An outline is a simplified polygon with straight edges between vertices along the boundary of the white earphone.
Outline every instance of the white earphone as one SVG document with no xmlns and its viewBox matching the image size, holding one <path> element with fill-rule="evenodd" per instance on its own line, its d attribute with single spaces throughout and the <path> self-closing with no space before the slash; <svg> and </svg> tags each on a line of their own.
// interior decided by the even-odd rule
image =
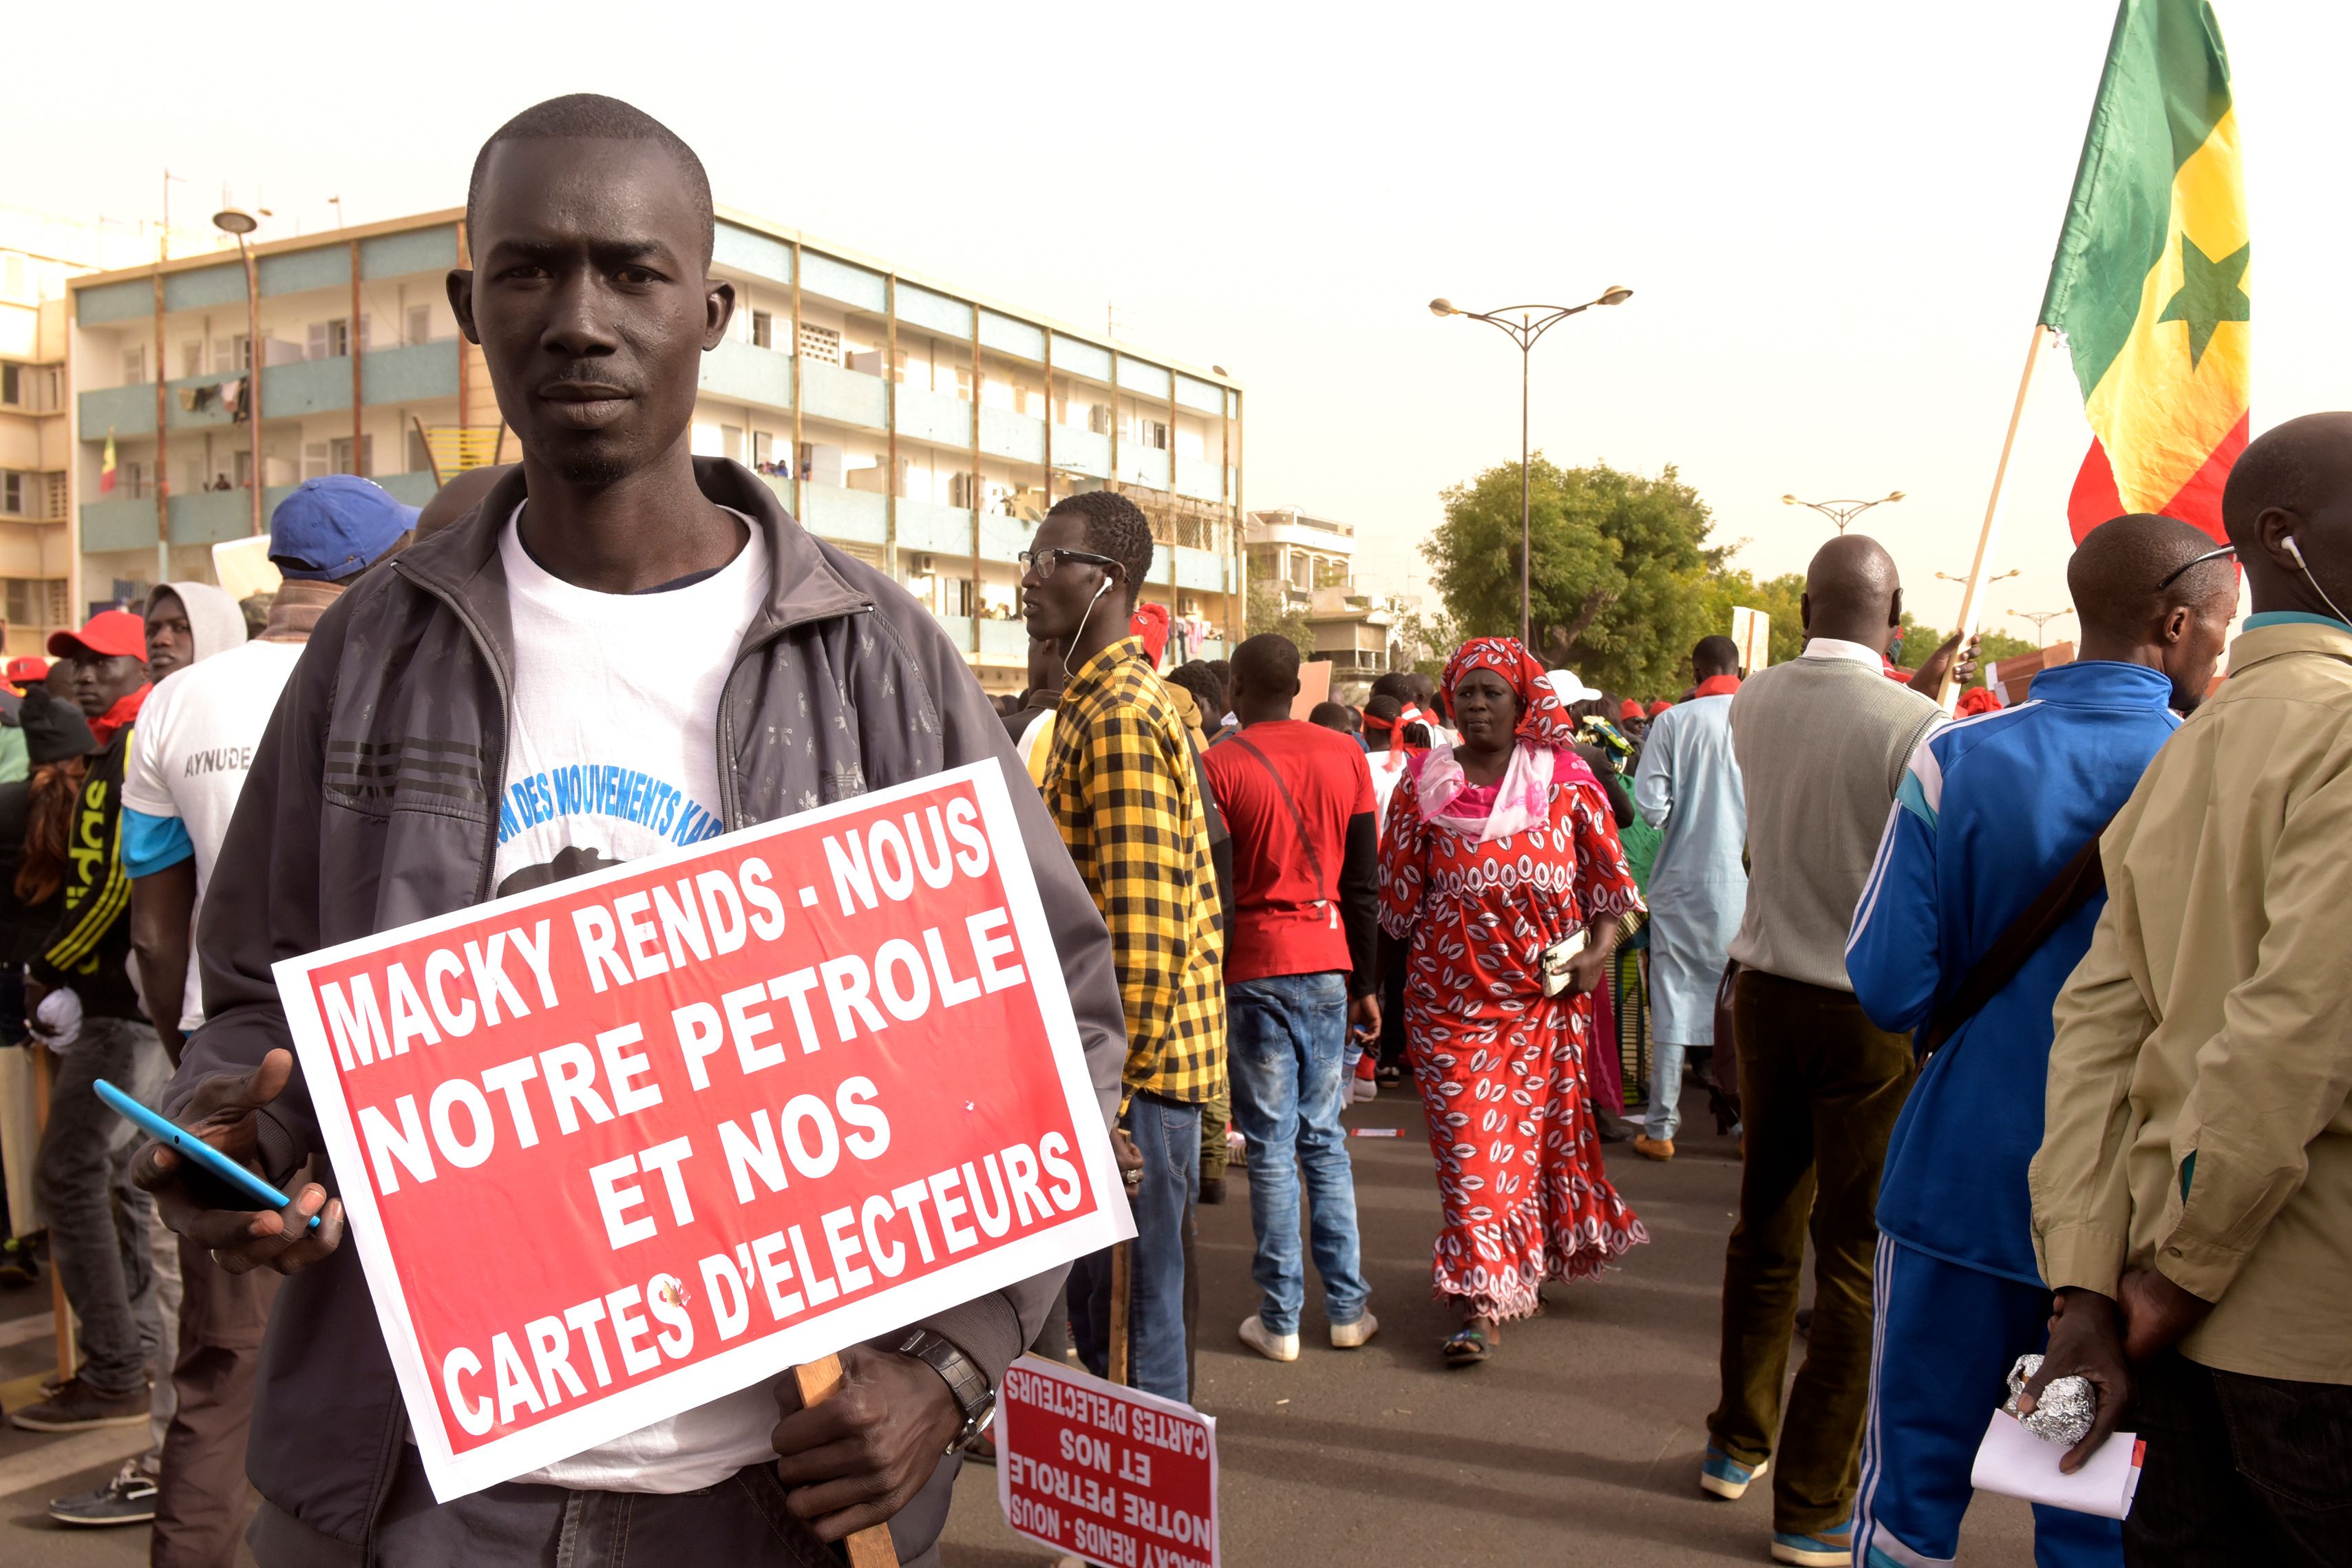
<svg viewBox="0 0 2352 1568">
<path fill-rule="evenodd" d="M 2284 540 L 2284 547 L 2294 558 L 2296 564 L 2311 585 L 2339 620 L 2350 620 L 2319 584 L 2308 567 L 2294 536 L 2290 534 Z"/>
<path fill-rule="evenodd" d="M 1087 611 L 1081 616 L 1078 631 L 1082 632 L 1100 599 L 1112 584 L 1113 580 L 1106 574 L 1104 582 L 1090 600 Z M 1065 656 L 1065 679 L 1074 676 L 1071 660 L 1075 653 L 1075 646 L 1077 634 L 1074 633 L 1070 640 L 1070 646 Z"/>
</svg>

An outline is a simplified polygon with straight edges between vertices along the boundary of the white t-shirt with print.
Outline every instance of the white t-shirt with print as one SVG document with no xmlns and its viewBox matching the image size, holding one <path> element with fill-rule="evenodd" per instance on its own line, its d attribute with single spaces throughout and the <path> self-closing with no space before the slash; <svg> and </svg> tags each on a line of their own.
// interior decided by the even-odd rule
<svg viewBox="0 0 2352 1568">
<path fill-rule="evenodd" d="M 303 652 L 303 643 L 253 640 L 222 651 L 172 674 L 152 690 L 134 726 L 123 785 L 124 806 L 152 817 L 181 820 L 193 848 L 198 915 L 223 841 L 262 735 Z M 180 1026 L 186 1032 L 202 1023 L 200 975 L 192 951 Z"/>
<path fill-rule="evenodd" d="M 758 528 L 727 567 L 682 587 L 624 596 L 584 590 L 554 576 L 532 560 L 519 540 L 520 506 L 500 540 L 514 639 L 514 684 L 494 876 L 499 891 L 508 893 L 699 841 L 721 832 L 716 726 L 720 695 L 742 637 L 770 589 L 767 548 Z M 769 1385 L 757 1384 L 515 1479 L 573 1489 L 674 1494 L 716 1485 L 747 1465 L 774 1457 L 771 1435 L 780 1414 Z"/>
</svg>

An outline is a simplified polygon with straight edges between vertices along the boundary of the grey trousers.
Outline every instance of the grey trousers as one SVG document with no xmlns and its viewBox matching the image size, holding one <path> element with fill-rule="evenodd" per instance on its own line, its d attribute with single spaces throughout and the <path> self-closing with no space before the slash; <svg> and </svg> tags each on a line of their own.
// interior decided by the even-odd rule
<svg viewBox="0 0 2352 1568">
<path fill-rule="evenodd" d="M 81 1376 L 95 1390 L 116 1395 L 143 1389 L 147 1368 L 162 1352 L 162 1323 L 151 1239 L 153 1203 L 130 1182 L 130 1163 L 144 1137 L 97 1098 L 93 1084 L 103 1077 L 144 1103 L 154 1103 L 169 1077 L 169 1063 L 152 1026 L 125 1019 L 87 1017 L 79 1038 L 58 1060 L 48 1116 L 37 1157 L 37 1187 L 47 1225 L 56 1268 L 80 1326 Z"/>
</svg>

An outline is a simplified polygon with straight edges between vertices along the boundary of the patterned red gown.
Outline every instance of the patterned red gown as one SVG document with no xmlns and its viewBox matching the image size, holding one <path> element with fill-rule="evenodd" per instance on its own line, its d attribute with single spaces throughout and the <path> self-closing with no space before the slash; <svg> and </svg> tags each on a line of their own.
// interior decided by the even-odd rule
<svg viewBox="0 0 2352 1568">
<path fill-rule="evenodd" d="M 1591 1277 L 1648 1234 L 1606 1178 L 1589 1098 L 1585 1055 L 1593 1025 L 1591 995 L 1542 997 L 1539 952 L 1595 917 L 1612 920 L 1642 905 L 1602 795 L 1588 778 L 1554 781 L 1544 823 L 1491 841 L 1423 821 L 1413 777 L 1397 785 L 1381 858 L 1381 927 L 1409 947 L 1404 1010 L 1407 1053 L 1425 1110 L 1445 1216 L 1433 1263 L 1436 1296 L 1463 1301 L 1471 1313 L 1506 1321 L 1532 1314 L 1544 1280 Z"/>
</svg>

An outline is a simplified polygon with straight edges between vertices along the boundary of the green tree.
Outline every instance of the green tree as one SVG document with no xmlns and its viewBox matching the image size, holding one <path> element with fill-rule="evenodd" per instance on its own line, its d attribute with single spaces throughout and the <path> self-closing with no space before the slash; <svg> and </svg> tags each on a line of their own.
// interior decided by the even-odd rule
<svg viewBox="0 0 2352 1568">
<path fill-rule="evenodd" d="M 1529 463 L 1530 594 L 1534 652 L 1549 666 L 1571 668 L 1593 686 L 1628 692 L 1665 690 L 1706 624 L 1703 585 L 1728 552 L 1706 547 L 1710 510 L 1671 465 L 1654 479 L 1598 465 L 1565 470 L 1538 456 Z M 1466 636 L 1516 634 L 1519 611 L 1520 474 L 1517 466 L 1505 464 L 1444 493 L 1445 518 L 1423 548 L 1449 614 Z"/>
<path fill-rule="evenodd" d="M 1312 631 L 1304 610 L 1290 605 L 1279 582 L 1269 583 L 1263 576 L 1253 574 L 1248 581 L 1245 606 L 1245 637 L 1271 632 L 1282 634 L 1298 647 L 1302 658 L 1311 658 L 1314 650 Z"/>
</svg>

